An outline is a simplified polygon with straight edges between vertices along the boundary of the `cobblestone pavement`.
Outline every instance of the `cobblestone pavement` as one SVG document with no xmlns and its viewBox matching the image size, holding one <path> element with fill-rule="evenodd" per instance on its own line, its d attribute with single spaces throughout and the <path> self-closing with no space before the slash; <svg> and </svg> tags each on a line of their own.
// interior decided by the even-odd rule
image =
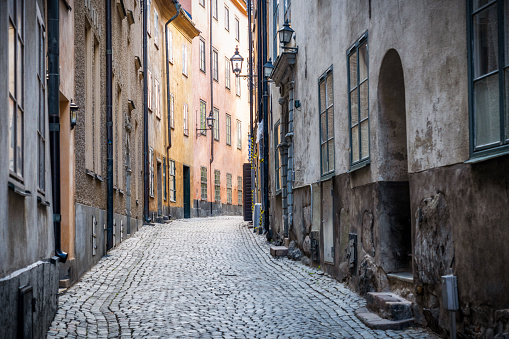
<svg viewBox="0 0 509 339">
<path fill-rule="evenodd" d="M 435 337 L 424 329 L 411 328 L 404 331 L 374 331 L 363 325 L 352 312 L 365 304 L 364 300 L 338 282 L 303 264 L 286 259 L 273 259 L 269 253 L 269 246 L 263 236 L 257 235 L 238 217 L 218 217 L 174 221 L 170 224 L 145 226 L 105 257 L 78 282 L 59 298 L 59 310 L 48 333 L 48 338 L 74 337 L 171 338 L 203 337 L 208 338 L 420 338 Z"/>
</svg>

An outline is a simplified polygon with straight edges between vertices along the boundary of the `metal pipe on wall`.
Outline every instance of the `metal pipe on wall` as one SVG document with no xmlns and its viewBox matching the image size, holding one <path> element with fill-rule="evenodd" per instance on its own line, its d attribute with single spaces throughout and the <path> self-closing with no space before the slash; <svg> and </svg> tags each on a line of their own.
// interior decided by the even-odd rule
<svg viewBox="0 0 509 339">
<path fill-rule="evenodd" d="M 51 171 L 52 183 L 53 216 L 55 249 L 55 254 L 59 257 L 60 261 L 65 263 L 69 255 L 61 250 L 61 208 L 60 163 L 60 134 L 59 81 L 59 0 L 48 0 L 47 4 L 48 28 L 48 108 L 50 144 Z"/>
<path fill-rule="evenodd" d="M 168 136 L 168 145 L 166 149 L 167 151 L 167 158 L 168 156 L 168 150 L 172 147 L 171 128 L 171 121 L 170 108 L 171 104 L 170 99 L 170 91 L 169 68 L 169 58 L 168 27 L 171 22 L 177 18 L 180 12 L 181 5 L 177 0 L 173 0 L 176 10 L 176 14 L 167 21 L 165 25 L 165 38 L 166 60 L 166 78 L 167 92 L 166 90 L 167 102 Z"/>
<path fill-rule="evenodd" d="M 107 141 L 107 251 L 113 247 L 113 139 L 112 116 L 112 54 L 111 9 L 111 0 L 105 0 L 106 24 L 106 119 Z"/>
<path fill-rule="evenodd" d="M 151 220 L 149 216 L 149 189 L 148 176 L 149 170 L 148 147 L 148 86 L 147 77 L 148 65 L 147 42 L 147 7 L 146 0 L 142 0 L 143 24 L 143 93 L 144 97 L 143 102 L 143 128 L 144 166 L 144 214 L 145 222 L 150 222 Z"/>
<path fill-rule="evenodd" d="M 214 106 L 213 102 L 214 97 L 213 84 L 213 11 L 213 2 L 216 0 L 210 0 L 210 33 L 209 31 L 210 52 L 209 56 L 210 58 L 210 87 L 211 99 L 210 97 L 211 109 L 210 113 L 213 118 L 213 112 Z M 213 199 L 214 193 L 213 195 L 212 174 L 212 163 L 214 160 L 214 125 L 211 130 L 211 155 L 209 167 L 210 167 L 209 174 L 211 191 L 210 212 L 213 216 Z"/>
<path fill-rule="evenodd" d="M 272 236 L 269 230 L 269 196 L 268 198 L 269 191 L 268 187 L 269 181 L 269 160 L 268 151 L 269 147 L 268 132 L 268 84 L 268 80 L 264 78 L 262 91 L 263 95 L 263 132 L 264 148 L 263 161 L 264 183 L 263 187 L 264 195 L 264 231 L 267 232 L 267 239 L 270 240 Z M 267 1 L 261 1 L 262 7 L 261 19 L 262 23 L 261 27 L 262 29 L 262 54 L 262 58 L 260 64 L 260 68 L 259 73 L 261 77 L 263 74 L 263 66 L 267 61 L 267 34 L 265 34 L 267 31 Z"/>
</svg>

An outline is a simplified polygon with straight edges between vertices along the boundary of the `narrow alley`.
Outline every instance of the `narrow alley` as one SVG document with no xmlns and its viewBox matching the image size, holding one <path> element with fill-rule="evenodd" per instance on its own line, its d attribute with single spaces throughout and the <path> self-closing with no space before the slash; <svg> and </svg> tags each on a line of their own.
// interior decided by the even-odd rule
<svg viewBox="0 0 509 339">
<path fill-rule="evenodd" d="M 178 220 L 171 223 L 145 227 L 113 250 L 66 292 L 60 295 L 58 311 L 48 333 L 48 338 L 76 337 L 169 338 L 209 337 L 232 338 L 403 338 L 428 338 L 433 336 L 427 330 L 410 328 L 404 331 L 373 331 L 364 326 L 354 315 L 354 310 L 364 305 L 365 301 L 342 284 L 312 268 L 288 259 L 274 259 L 269 254 L 269 246 L 264 237 L 255 234 L 240 217 L 216 217 L 208 218 Z"/>
</svg>

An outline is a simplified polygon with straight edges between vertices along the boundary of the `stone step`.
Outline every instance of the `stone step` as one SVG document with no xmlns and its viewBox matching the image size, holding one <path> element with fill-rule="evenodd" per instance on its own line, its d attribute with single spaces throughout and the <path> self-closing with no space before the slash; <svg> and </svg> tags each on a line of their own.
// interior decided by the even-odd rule
<svg viewBox="0 0 509 339">
<path fill-rule="evenodd" d="M 370 312 L 367 308 L 363 307 L 355 311 L 357 318 L 367 326 L 372 329 L 387 330 L 401 330 L 407 327 L 413 326 L 414 322 L 414 318 L 410 318 L 402 320 L 390 320 L 382 318 L 378 315 L 376 313 Z"/>
<path fill-rule="evenodd" d="M 368 292 L 366 297 L 368 310 L 377 314 L 382 318 L 393 321 L 398 321 L 413 318 L 412 309 L 412 302 L 409 301 L 393 293 L 387 292 Z"/>
<path fill-rule="evenodd" d="M 71 280 L 68 278 L 64 279 L 60 279 L 59 282 L 59 287 L 62 288 L 69 288 L 71 285 Z"/>
<path fill-rule="evenodd" d="M 270 254 L 274 257 L 280 257 L 287 256 L 288 252 L 288 248 L 284 246 L 276 246 L 272 245 L 271 247 L 270 245 Z"/>
</svg>

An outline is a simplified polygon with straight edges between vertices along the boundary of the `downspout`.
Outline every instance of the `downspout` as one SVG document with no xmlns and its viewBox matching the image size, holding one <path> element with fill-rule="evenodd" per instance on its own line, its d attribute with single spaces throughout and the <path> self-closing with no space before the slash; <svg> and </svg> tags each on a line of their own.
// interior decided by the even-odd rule
<svg viewBox="0 0 509 339">
<path fill-rule="evenodd" d="M 144 161 L 144 214 L 145 222 L 149 223 L 151 220 L 149 216 L 149 191 L 148 176 L 149 170 L 148 147 L 148 84 L 147 80 L 148 66 L 147 43 L 147 3 L 146 5 L 147 0 L 142 0 L 143 24 L 143 93 L 144 97 L 143 102 L 143 133 Z"/>
<path fill-rule="evenodd" d="M 47 9 L 48 21 L 48 105 L 50 144 L 51 169 L 52 179 L 53 218 L 55 247 L 55 253 L 61 262 L 65 263 L 69 255 L 61 250 L 61 212 L 60 157 L 60 137 L 59 106 L 59 0 L 49 0 Z"/>
<path fill-rule="evenodd" d="M 261 12 L 260 14 L 262 0 L 257 0 L 257 56 L 257 74 L 263 74 L 261 68 L 262 51 L 262 47 Z M 257 91 L 257 117 L 258 115 L 257 124 L 257 134 L 260 127 L 260 123 L 262 122 L 262 98 L 259 96 L 263 93 L 262 90 L 262 79 L 258 76 Z M 260 167 L 256 169 L 260 172 L 257 182 L 256 198 L 258 198 L 258 192 L 263 190 L 264 177 L 263 168 L 263 164 L 258 161 L 257 167 L 258 166 Z M 259 234 L 263 234 L 263 225 L 261 220 L 255 220 L 257 226 L 259 223 Z M 259 142 L 257 151 L 258 157 L 260 159 L 262 148 Z M 263 196 L 261 196 L 261 202 L 263 202 Z"/>
<path fill-rule="evenodd" d="M 211 113 L 213 118 L 213 112 L 214 106 L 213 101 L 214 97 L 213 88 L 213 33 L 213 4 L 212 6 L 214 0 L 211 0 L 210 5 L 210 28 L 209 32 L 210 48 L 210 84 L 211 100 L 210 98 L 211 106 Z M 214 127 L 212 127 L 211 132 L 211 155 L 209 167 L 210 167 L 209 175 L 210 179 L 211 186 L 211 190 L 213 193 L 212 186 L 213 188 L 212 181 L 212 163 L 214 160 Z M 211 217 L 213 214 L 213 203 L 214 197 L 213 199 L 214 194 L 211 193 L 210 209 Z"/>
<path fill-rule="evenodd" d="M 112 118 L 112 36 L 111 27 L 111 0 L 105 0 L 106 24 L 106 119 L 107 141 L 107 251 L 113 247 L 113 141 Z"/>
<path fill-rule="evenodd" d="M 250 164 L 251 186 L 248 188 L 251 193 L 251 206 L 254 206 L 254 200 L 255 196 L 254 191 L 255 174 L 254 165 L 254 159 L 253 155 L 254 151 L 254 139 L 253 132 L 254 134 L 253 117 L 253 65 L 252 22 L 252 0 L 247 0 L 248 14 L 248 32 L 249 54 L 249 81 L 250 115 L 250 133 L 249 138 L 250 156 L 249 160 Z M 251 216 L 251 220 L 253 220 L 253 216 Z"/>
<path fill-rule="evenodd" d="M 293 194 L 294 174 L 294 149 L 293 145 L 294 125 L 294 80 L 288 82 L 289 89 L 288 112 L 288 132 L 285 136 L 286 141 L 288 144 L 288 163 L 287 186 L 288 215 L 288 227 L 290 231 L 293 227 L 293 204 L 294 198 Z"/>
<path fill-rule="evenodd" d="M 270 240 L 272 236 L 269 230 L 269 196 L 269 161 L 268 150 L 269 146 L 268 125 L 268 96 L 267 79 L 263 79 L 263 130 L 264 148 L 263 161 L 264 183 L 264 208 L 264 231 L 267 232 L 267 240 Z M 260 65 L 260 70 L 259 75 L 263 75 L 263 66 L 267 61 L 267 34 L 265 34 L 267 31 L 267 2 L 263 0 L 262 3 L 262 13 L 261 17 L 262 25 L 262 43 L 263 43 L 262 50 L 262 59 Z"/>
<path fill-rule="evenodd" d="M 170 99 L 170 91 L 169 68 L 169 55 L 168 32 L 168 27 L 171 22 L 177 18 L 180 12 L 181 6 L 178 0 L 173 0 L 176 10 L 176 14 L 167 21 L 165 25 L 165 37 L 166 59 L 166 81 L 167 89 L 166 93 L 167 97 L 167 105 L 168 139 L 168 145 L 166 149 L 167 157 L 168 159 L 168 150 L 172 147 L 171 130 Z"/>
</svg>

